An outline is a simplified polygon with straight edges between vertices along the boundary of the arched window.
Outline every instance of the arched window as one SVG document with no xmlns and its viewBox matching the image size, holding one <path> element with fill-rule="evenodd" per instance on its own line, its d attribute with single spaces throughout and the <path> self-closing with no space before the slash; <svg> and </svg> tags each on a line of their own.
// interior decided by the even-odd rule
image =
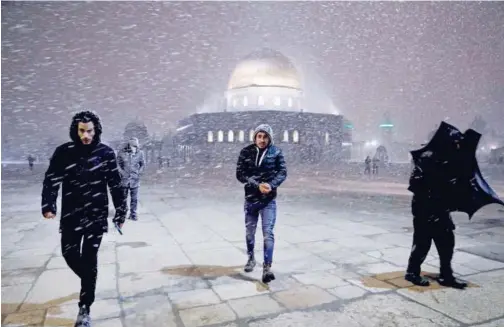
<svg viewBox="0 0 504 327">
<path fill-rule="evenodd" d="M 263 96 L 259 96 L 258 99 L 258 104 L 259 106 L 263 106 L 264 104 L 264 98 Z"/>
<path fill-rule="evenodd" d="M 254 134 L 254 130 L 250 130 L 249 135 L 249 141 L 253 142 L 254 140 L 253 141 Z"/>
<path fill-rule="evenodd" d="M 326 145 L 330 143 L 330 136 L 328 132 L 326 132 L 325 135 L 325 143 Z"/>
<path fill-rule="evenodd" d="M 213 133 L 212 131 L 208 131 L 207 136 L 207 142 L 211 143 L 212 142 L 214 141 L 213 137 Z"/>
<path fill-rule="evenodd" d="M 229 130 L 228 133 L 228 142 L 234 142 L 234 132 L 231 130 Z"/>
<path fill-rule="evenodd" d="M 244 107 L 248 106 L 248 100 L 247 96 L 244 96 L 243 99 L 243 105 Z"/>
<path fill-rule="evenodd" d="M 299 143 L 299 132 L 296 130 L 294 130 L 292 134 L 292 139 L 293 143 Z"/>
<path fill-rule="evenodd" d="M 283 140 L 281 141 L 285 142 L 289 142 L 289 134 L 287 130 L 286 129 L 283 133 Z"/>
<path fill-rule="evenodd" d="M 244 142 L 244 132 L 245 131 L 241 130 L 239 132 L 238 138 L 239 142 Z"/>
<path fill-rule="evenodd" d="M 217 140 L 219 142 L 223 142 L 224 136 L 223 131 L 221 130 L 218 131 Z"/>
<path fill-rule="evenodd" d="M 288 107 L 292 107 L 293 106 L 293 102 L 292 98 L 288 98 Z"/>
<path fill-rule="evenodd" d="M 280 96 L 279 98 L 278 96 L 274 98 L 274 105 L 276 106 L 280 106 L 281 102 Z"/>
</svg>

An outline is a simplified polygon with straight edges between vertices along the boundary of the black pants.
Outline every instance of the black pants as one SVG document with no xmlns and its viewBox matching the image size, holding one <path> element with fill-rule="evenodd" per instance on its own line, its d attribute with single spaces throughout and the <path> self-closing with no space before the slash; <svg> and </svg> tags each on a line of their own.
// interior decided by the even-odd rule
<svg viewBox="0 0 504 327">
<path fill-rule="evenodd" d="M 443 222 L 447 220 L 442 220 L 439 222 L 428 222 L 419 218 L 414 218 L 413 223 L 414 227 L 413 244 L 409 260 L 407 271 L 409 273 L 420 274 L 421 269 L 421 265 L 424 261 L 430 249 L 433 240 L 440 256 L 440 276 L 447 278 L 454 276 L 451 266 L 451 261 L 453 257 L 455 244 L 455 238 L 453 228 L 448 224 Z"/>
<path fill-rule="evenodd" d="M 63 257 L 68 265 L 81 280 L 81 289 L 79 306 L 85 305 L 89 308 L 93 303 L 95 299 L 95 295 L 97 276 L 97 266 L 98 264 L 97 257 L 103 234 L 102 232 L 94 233 L 83 230 L 62 230 L 61 237 L 61 245 Z"/>
</svg>

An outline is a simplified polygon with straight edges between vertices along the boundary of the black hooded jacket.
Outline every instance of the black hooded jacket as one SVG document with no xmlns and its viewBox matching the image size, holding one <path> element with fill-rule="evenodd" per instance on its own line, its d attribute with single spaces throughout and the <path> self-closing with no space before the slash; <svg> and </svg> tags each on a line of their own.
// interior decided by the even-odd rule
<svg viewBox="0 0 504 327">
<path fill-rule="evenodd" d="M 62 187 L 62 201 L 60 231 L 68 229 L 86 229 L 98 232 L 108 232 L 108 202 L 107 185 L 110 190 L 116 211 L 115 222 L 124 223 L 126 211 L 126 198 L 121 186 L 121 179 L 117 166 L 116 156 L 112 148 L 100 142 L 100 137 L 102 129 L 98 116 L 90 112 L 82 112 L 74 116 L 70 129 L 70 136 L 73 141 L 61 145 L 57 147 L 50 161 L 49 167 L 44 178 L 42 194 L 42 213 L 50 212 L 57 213 L 57 200 L 60 183 Z M 87 122 L 92 121 L 95 127 L 95 135 L 91 145 L 83 145 L 78 135 L 77 128 L 79 121 Z"/>
<path fill-rule="evenodd" d="M 261 150 L 254 144 L 249 145 L 241 150 L 237 163 L 236 172 L 236 176 L 237 180 L 244 184 L 245 196 L 246 201 L 251 202 L 258 202 L 266 205 L 271 201 L 276 198 L 278 187 L 287 179 L 287 169 L 284 157 L 281 149 L 272 144 L 273 142 L 271 126 L 266 125 L 260 125 L 255 129 L 254 138 L 258 132 L 266 132 L 270 138 L 270 143 L 265 150 Z M 268 183 L 273 190 L 267 194 L 262 194 L 259 189 L 259 183 Z"/>
</svg>

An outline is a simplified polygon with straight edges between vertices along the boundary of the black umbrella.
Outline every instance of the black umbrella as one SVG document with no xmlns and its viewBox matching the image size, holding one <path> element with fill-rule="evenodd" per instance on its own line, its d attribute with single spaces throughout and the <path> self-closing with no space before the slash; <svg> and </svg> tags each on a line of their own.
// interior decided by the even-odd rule
<svg viewBox="0 0 504 327">
<path fill-rule="evenodd" d="M 431 139 L 423 148 L 410 152 L 415 165 L 409 188 L 414 194 L 434 191 L 448 209 L 467 213 L 470 220 L 474 214 L 485 205 L 494 203 L 504 205 L 503 203 L 482 176 L 476 157 L 476 151 L 481 135 L 472 129 L 462 133 L 455 127 L 445 122 L 441 122 L 440 126 Z"/>
</svg>

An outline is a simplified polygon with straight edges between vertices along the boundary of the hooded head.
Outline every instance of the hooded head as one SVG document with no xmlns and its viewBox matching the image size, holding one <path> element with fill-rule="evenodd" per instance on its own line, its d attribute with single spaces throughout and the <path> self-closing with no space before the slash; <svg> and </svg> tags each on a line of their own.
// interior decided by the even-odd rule
<svg viewBox="0 0 504 327">
<path fill-rule="evenodd" d="M 255 128 L 253 138 L 255 145 L 262 149 L 267 147 L 272 144 L 273 144 L 273 132 L 271 127 L 267 124 L 261 124 Z"/>
<path fill-rule="evenodd" d="M 134 137 L 131 137 L 128 142 L 128 144 L 127 146 L 134 151 L 138 150 L 139 146 L 139 142 L 138 138 Z"/>
<path fill-rule="evenodd" d="M 73 116 L 70 128 L 70 139 L 77 144 L 88 145 L 93 144 L 97 144 L 101 141 L 102 127 L 100 120 L 97 114 L 90 111 L 83 111 L 78 113 Z"/>
</svg>

